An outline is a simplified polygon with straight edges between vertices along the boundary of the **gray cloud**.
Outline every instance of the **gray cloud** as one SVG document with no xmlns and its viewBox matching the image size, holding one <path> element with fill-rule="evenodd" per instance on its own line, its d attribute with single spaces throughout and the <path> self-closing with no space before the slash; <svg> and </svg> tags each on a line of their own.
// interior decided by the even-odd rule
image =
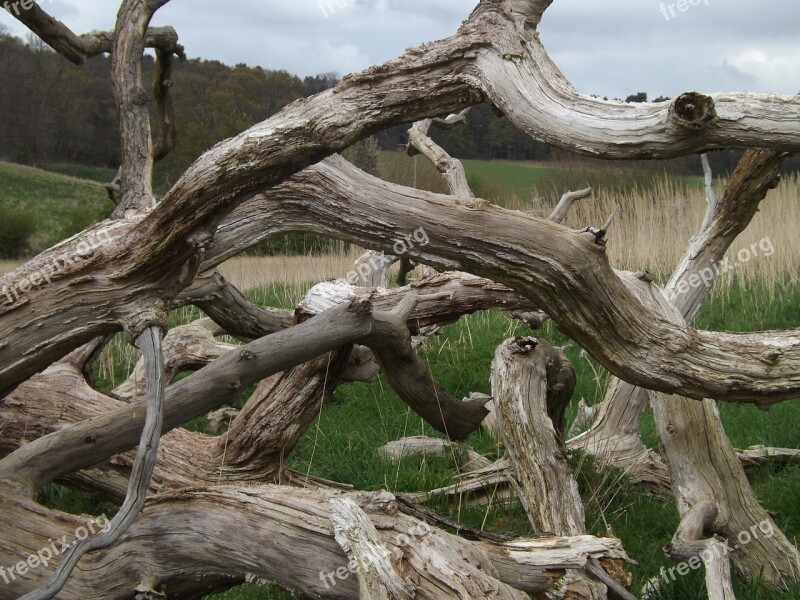
<svg viewBox="0 0 800 600">
<path fill-rule="evenodd" d="M 763 0 L 755 7 L 752 2 L 724 0 L 688 0 L 683 12 L 676 1 L 644 0 L 555 0 L 541 24 L 542 38 L 553 58 L 580 91 L 619 98 L 641 90 L 653 95 L 673 95 L 691 89 L 709 92 L 728 90 L 758 91 L 793 94 L 800 90 L 800 39 L 795 31 L 800 19 L 800 4 L 795 0 Z M 345 74 L 390 60 L 408 47 L 451 35 L 474 8 L 477 0 L 338 0 L 344 7 L 338 8 L 335 0 L 243 0 L 227 3 L 209 0 L 173 0 L 157 14 L 153 24 L 176 26 L 190 56 L 288 70 L 301 76 L 333 71 Z M 76 31 L 112 28 L 116 2 L 96 0 L 41 0 L 41 5 Z M 0 22 L 18 35 L 24 35 L 25 29 L 9 15 L 2 14 Z"/>
</svg>

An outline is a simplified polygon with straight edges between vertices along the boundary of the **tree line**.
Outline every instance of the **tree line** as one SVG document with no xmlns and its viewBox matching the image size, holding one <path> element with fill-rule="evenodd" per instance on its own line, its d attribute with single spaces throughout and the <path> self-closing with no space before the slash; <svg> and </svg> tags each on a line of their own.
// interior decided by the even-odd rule
<svg viewBox="0 0 800 600">
<path fill-rule="evenodd" d="M 93 57 L 82 67 L 74 66 L 33 36 L 24 41 L 0 29 L 0 110 L 5 117 L 0 123 L 0 159 L 35 166 L 51 163 L 67 163 L 116 168 L 119 163 L 119 132 L 110 83 L 110 59 L 106 56 Z M 195 58 L 174 63 L 172 92 L 178 133 L 176 148 L 157 167 L 154 180 L 157 191 L 165 191 L 186 168 L 204 151 L 215 144 L 272 115 L 294 100 L 312 95 L 334 86 L 341 78 L 334 72 L 301 78 L 284 70 L 273 70 L 241 64 L 229 66 L 218 61 Z M 512 123 L 484 104 L 470 111 L 465 125 L 446 130 L 434 130 L 431 136 L 457 158 L 552 161 L 575 159 L 571 155 L 521 133 Z M 402 125 L 378 133 L 374 138 L 382 150 L 397 149 L 407 142 L 407 126 Z M 698 173 L 699 163 L 694 156 L 657 166 L 675 173 Z M 715 153 L 712 163 L 722 174 L 732 169 L 741 155 L 737 150 Z M 151 90 L 156 68 L 153 56 L 145 56 L 142 69 L 146 88 Z M 647 93 L 640 92 L 627 97 L 628 102 L 647 101 Z"/>
</svg>

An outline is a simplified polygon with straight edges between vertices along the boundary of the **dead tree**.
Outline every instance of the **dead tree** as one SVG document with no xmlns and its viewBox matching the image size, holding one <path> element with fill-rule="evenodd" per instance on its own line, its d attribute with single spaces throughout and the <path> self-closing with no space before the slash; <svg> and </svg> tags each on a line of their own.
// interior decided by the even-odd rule
<svg viewBox="0 0 800 600">
<path fill-rule="evenodd" d="M 147 27 L 154 13 L 169 0 L 123 0 L 114 31 L 77 35 L 35 3 L 17 17 L 62 56 L 78 64 L 94 54 L 109 52 L 122 141 L 120 172 L 107 188 L 117 207 L 110 218 L 40 254 L 0 280 L 15 296 L 0 307 L 0 413 L 3 419 L 0 443 L 0 563 L 17 566 L 1 597 L 70 598 L 189 597 L 255 577 L 325 598 L 524 598 L 527 591 L 576 598 L 625 597 L 624 552 L 618 540 L 584 535 L 580 500 L 564 463 L 558 461 L 564 428 L 551 397 L 546 363 L 514 362 L 524 345 L 500 347 L 496 360 L 497 411 L 509 448 L 508 471 L 533 523 L 549 535 L 530 539 L 496 539 L 474 533 L 460 537 L 445 533 L 437 516 L 387 493 L 361 493 L 286 470 L 282 463 L 327 397 L 350 369 L 353 346 L 368 347 L 398 394 L 432 425 L 454 440 L 468 435 L 484 420 L 486 398 L 456 399 L 431 377 L 409 342 L 417 327 L 452 322 L 465 313 L 496 307 L 550 319 L 619 379 L 587 439 L 610 439 L 606 427 L 626 422 L 624 451 L 640 452 L 633 439 L 641 408 L 650 397 L 659 429 L 666 468 L 651 455 L 660 488 L 670 480 L 684 518 L 668 549 L 677 560 L 697 559 L 709 547 L 768 518 L 749 488 L 737 457 L 721 428 L 713 400 L 769 405 L 800 396 L 800 336 L 796 330 L 745 334 L 698 331 L 689 325 L 703 294 L 680 292 L 680 283 L 719 258 L 748 222 L 776 176 L 783 154 L 800 150 L 800 98 L 748 94 L 682 94 L 667 104 L 622 104 L 579 95 L 553 64 L 538 38 L 537 27 L 551 0 L 481 0 L 453 37 L 411 49 L 391 62 L 347 77 L 335 88 L 287 106 L 280 113 L 207 151 L 161 199 L 153 197 L 152 164 L 167 154 L 176 136 L 169 94 L 170 60 L 183 54 L 175 29 Z M 605 254 L 605 227 L 572 230 L 557 223 L 578 195 L 568 196 L 548 220 L 500 208 L 473 196 L 456 161 L 426 137 L 430 125 L 453 125 L 472 106 L 487 101 L 529 135 L 576 153 L 611 159 L 665 158 L 723 148 L 762 148 L 748 153 L 665 291 L 654 286 L 645 275 L 614 271 Z M 319 289 L 294 314 L 253 305 L 214 271 L 220 263 L 270 236 L 300 230 L 336 237 L 390 255 L 399 238 L 421 228 L 427 244 L 410 248 L 403 258 L 459 274 L 445 275 L 395 290 L 354 288 L 342 283 Z M 386 126 L 415 121 L 410 144 L 440 167 L 454 194 L 433 194 L 386 183 L 348 164 L 335 153 Z M 65 550 L 60 560 L 18 560 L 87 526 L 84 521 L 37 504 L 36 491 L 60 479 L 123 503 L 119 514 L 102 530 Z M 797 578 L 800 561 L 793 545 L 780 533 L 730 555 L 740 572 L 777 582 Z M 137 377 L 110 393 L 95 389 L 86 373 L 109 337 L 120 332 L 143 353 Z M 180 429 L 191 418 L 230 403 L 253 383 L 258 389 L 219 440 Z M 145 47 L 155 48 L 159 67 L 154 94 L 159 124 L 155 140 L 142 81 L 141 60 Z M 189 302 L 202 308 L 213 321 L 168 333 L 168 312 Z M 730 572 L 726 561 L 708 560 L 708 581 L 726 590 Z M 542 438 L 533 451 L 554 463 L 540 470 L 526 458 L 525 437 L 533 430 Z M 226 332 L 247 343 L 234 347 L 216 342 L 212 332 Z M 557 516 L 541 505 L 555 498 L 565 510 Z M 552 497 L 538 494 L 536 482 L 548 482 Z M 200 369 L 178 382 L 174 377 L 181 369 Z M 248 531 L 237 530 L 244 509 L 248 514 Z"/>
</svg>

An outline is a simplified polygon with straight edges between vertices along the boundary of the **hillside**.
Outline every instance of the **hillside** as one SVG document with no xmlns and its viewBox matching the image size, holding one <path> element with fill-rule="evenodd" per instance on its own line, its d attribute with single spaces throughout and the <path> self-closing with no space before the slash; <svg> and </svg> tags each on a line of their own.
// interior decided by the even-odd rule
<svg viewBox="0 0 800 600">
<path fill-rule="evenodd" d="M 31 215 L 34 222 L 34 230 L 29 242 L 28 252 L 38 252 L 81 230 L 91 223 L 103 219 L 114 207 L 101 183 L 94 181 L 0 161 L 0 214 L 17 213 Z M 109 182 L 114 174 L 112 170 L 104 170 Z M 92 173 L 98 180 L 102 174 L 92 168 Z M 79 169 L 75 174 L 88 175 Z"/>
</svg>

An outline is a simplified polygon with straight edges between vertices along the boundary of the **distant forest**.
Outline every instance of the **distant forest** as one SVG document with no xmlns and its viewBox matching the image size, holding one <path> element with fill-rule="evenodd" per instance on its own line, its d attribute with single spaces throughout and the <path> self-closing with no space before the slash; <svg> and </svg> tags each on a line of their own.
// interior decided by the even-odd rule
<svg viewBox="0 0 800 600">
<path fill-rule="evenodd" d="M 119 162 L 119 135 L 109 76 L 110 60 L 103 56 L 93 58 L 80 68 L 69 63 L 34 37 L 24 41 L 0 30 L 0 110 L 4 118 L 0 122 L 0 159 L 34 166 L 51 163 L 73 163 L 103 167 L 116 167 Z M 336 73 L 328 73 L 300 78 L 287 72 L 243 65 L 227 66 L 217 61 L 191 59 L 175 62 L 172 88 L 177 124 L 178 142 L 172 153 L 158 165 L 155 182 L 159 189 L 167 187 L 204 151 L 213 145 L 276 113 L 289 102 L 318 93 L 335 85 L 340 78 Z M 502 118 L 487 106 L 477 106 L 470 114 L 466 125 L 444 131 L 434 130 L 432 137 L 455 156 L 461 158 L 551 161 L 571 160 L 575 158 L 519 132 L 508 119 Z M 407 124 L 380 132 L 375 138 L 381 149 L 397 149 L 406 142 Z M 675 173 L 698 173 L 699 163 L 695 156 L 652 166 Z M 712 160 L 716 171 L 721 175 L 733 168 L 740 152 L 715 152 Z M 147 55 L 142 65 L 147 90 L 151 90 L 156 61 Z M 647 93 L 639 92 L 628 97 L 627 101 L 646 101 Z"/>
</svg>

